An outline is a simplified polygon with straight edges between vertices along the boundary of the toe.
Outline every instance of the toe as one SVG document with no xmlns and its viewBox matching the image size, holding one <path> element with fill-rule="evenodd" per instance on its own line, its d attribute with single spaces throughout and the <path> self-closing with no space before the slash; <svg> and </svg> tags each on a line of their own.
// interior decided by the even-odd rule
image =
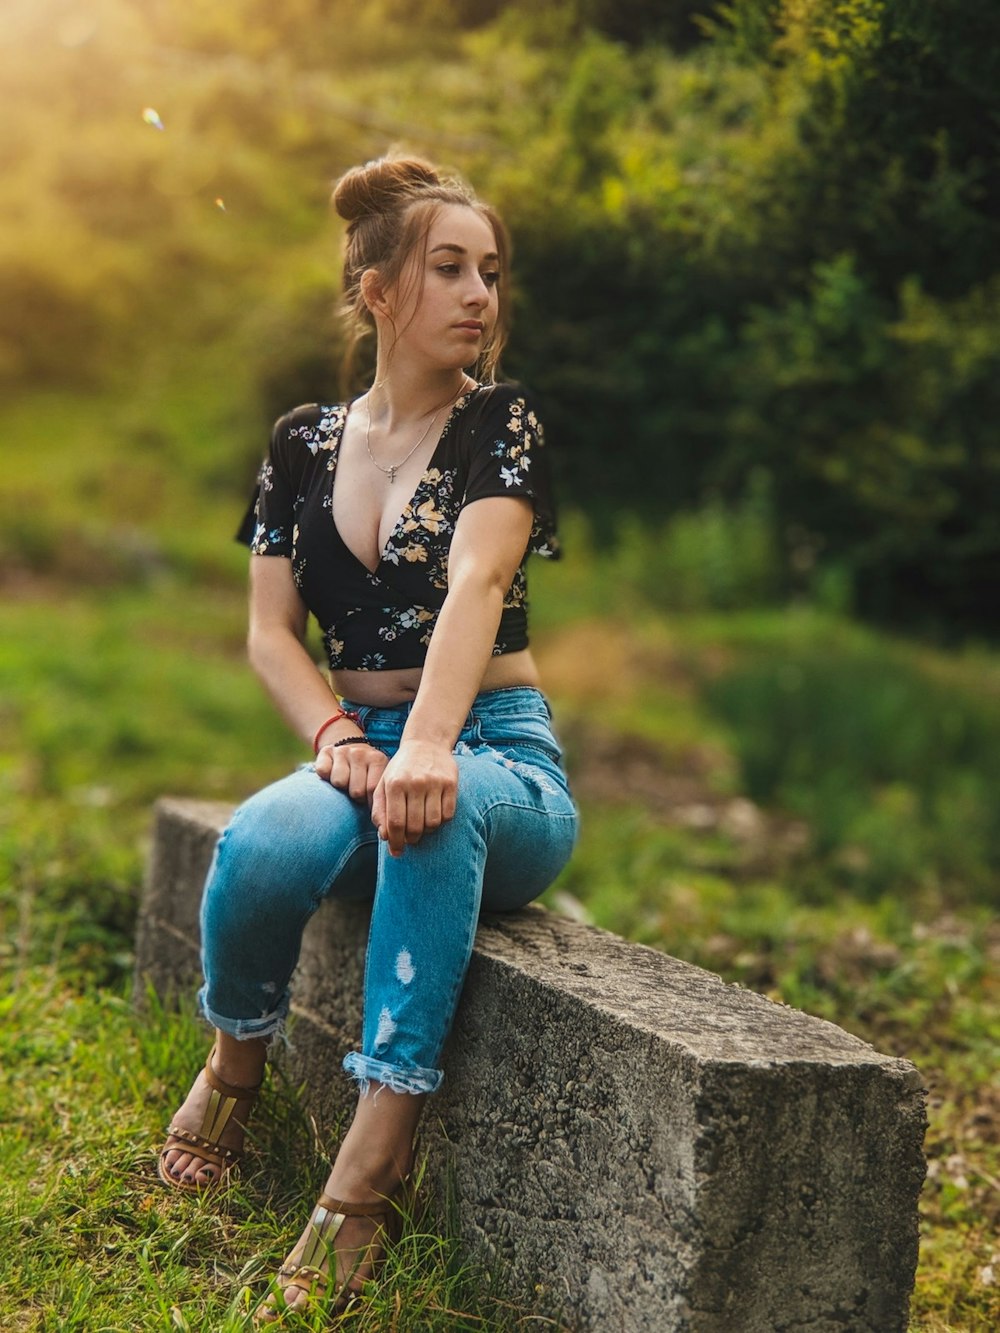
<svg viewBox="0 0 1000 1333">
<path fill-rule="evenodd" d="M 169 1161 L 168 1169 L 173 1176 L 178 1179 L 182 1178 L 187 1170 L 192 1160 L 190 1153 L 183 1152 L 179 1152 L 172 1155 L 172 1161 Z"/>
<path fill-rule="evenodd" d="M 188 1163 L 183 1172 L 182 1179 L 187 1183 L 201 1185 L 212 1183 L 211 1171 L 215 1168 L 210 1164 L 195 1155 L 188 1159 Z"/>
<path fill-rule="evenodd" d="M 219 1177 L 218 1167 L 211 1163 L 204 1163 L 195 1173 L 195 1180 L 200 1185 L 210 1185 L 216 1183 Z"/>
<path fill-rule="evenodd" d="M 284 1298 L 286 1306 L 293 1310 L 299 1310 L 305 1307 L 308 1301 L 308 1292 L 303 1288 L 295 1284 L 292 1284 L 284 1289 Z"/>
</svg>

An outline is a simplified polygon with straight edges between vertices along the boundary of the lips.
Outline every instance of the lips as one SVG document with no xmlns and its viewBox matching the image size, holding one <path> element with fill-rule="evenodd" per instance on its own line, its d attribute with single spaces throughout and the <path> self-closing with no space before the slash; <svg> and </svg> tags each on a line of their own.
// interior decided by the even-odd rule
<svg viewBox="0 0 1000 1333">
<path fill-rule="evenodd" d="M 469 320 L 458 323 L 456 327 L 467 330 L 473 331 L 481 334 L 484 330 L 485 326 L 482 321 Z"/>
</svg>

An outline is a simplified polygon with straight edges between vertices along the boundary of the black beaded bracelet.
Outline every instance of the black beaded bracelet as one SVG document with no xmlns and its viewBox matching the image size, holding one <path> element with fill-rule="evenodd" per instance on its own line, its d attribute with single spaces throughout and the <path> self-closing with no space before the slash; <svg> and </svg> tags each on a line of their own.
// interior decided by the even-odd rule
<svg viewBox="0 0 1000 1333">
<path fill-rule="evenodd" d="M 321 748 L 337 748 L 351 744 L 362 744 L 377 749 L 382 749 L 365 736 L 350 736 L 339 740 Z"/>
</svg>

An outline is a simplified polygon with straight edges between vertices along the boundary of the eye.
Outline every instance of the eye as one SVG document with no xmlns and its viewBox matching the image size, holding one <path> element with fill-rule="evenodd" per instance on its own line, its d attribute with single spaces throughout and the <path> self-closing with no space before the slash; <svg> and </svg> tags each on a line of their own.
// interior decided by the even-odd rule
<svg viewBox="0 0 1000 1333">
<path fill-rule="evenodd" d="M 500 277 L 499 271 L 495 270 L 491 270 L 482 273 L 483 281 L 489 286 L 495 286 L 499 283 Z"/>
<path fill-rule="evenodd" d="M 460 271 L 459 265 L 454 262 L 449 262 L 438 265 L 438 271 L 446 274 L 449 276 L 457 275 Z"/>
</svg>

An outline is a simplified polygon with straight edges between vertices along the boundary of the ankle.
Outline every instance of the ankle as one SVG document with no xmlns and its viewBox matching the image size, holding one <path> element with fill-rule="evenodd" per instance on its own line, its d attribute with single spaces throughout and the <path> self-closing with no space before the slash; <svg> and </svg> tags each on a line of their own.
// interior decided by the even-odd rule
<svg viewBox="0 0 1000 1333">
<path fill-rule="evenodd" d="M 246 1088 L 249 1093 L 255 1091 L 261 1080 L 266 1060 L 266 1047 L 259 1041 L 241 1042 L 218 1042 L 211 1056 L 211 1069 L 218 1079 L 237 1088 Z"/>
<path fill-rule="evenodd" d="M 401 1157 L 388 1150 L 369 1147 L 361 1151 L 349 1149 L 345 1143 L 338 1156 L 331 1172 L 329 1191 L 339 1198 L 361 1201 L 372 1198 L 386 1198 L 394 1194 L 409 1171 L 412 1151 Z"/>
</svg>

